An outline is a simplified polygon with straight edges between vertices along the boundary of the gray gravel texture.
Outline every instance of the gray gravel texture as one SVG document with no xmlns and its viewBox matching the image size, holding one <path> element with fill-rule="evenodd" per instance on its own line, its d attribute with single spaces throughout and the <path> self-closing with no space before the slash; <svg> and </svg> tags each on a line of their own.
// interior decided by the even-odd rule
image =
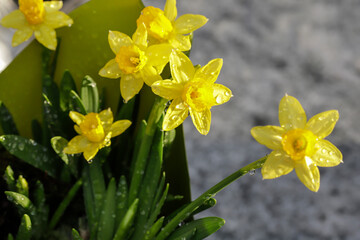
<svg viewBox="0 0 360 240">
<path fill-rule="evenodd" d="M 250 128 L 259 125 L 278 125 L 278 103 L 285 93 L 297 97 L 310 117 L 325 110 L 339 109 L 340 119 L 333 133 L 327 138 L 341 150 L 344 156 L 344 163 L 334 168 L 320 168 L 321 176 L 321 186 L 318 193 L 311 192 L 298 180 L 294 172 L 274 180 L 262 180 L 260 170 L 253 175 L 247 175 L 231 185 L 216 196 L 217 205 L 199 216 L 217 216 L 225 219 L 226 223 L 220 230 L 207 239 L 236 240 L 293 240 L 360 240 L 360 129 L 359 125 L 360 109 L 358 97 L 360 93 L 360 0 L 223 0 L 178 0 L 178 15 L 187 13 L 202 14 L 209 18 L 209 22 L 195 34 L 191 56 L 193 63 L 204 65 L 213 58 L 224 58 L 224 64 L 218 82 L 227 86 L 233 91 L 234 97 L 226 104 L 212 108 L 212 124 L 210 133 L 204 137 L 197 132 L 189 117 L 184 124 L 189 168 L 192 184 L 193 199 L 225 177 L 245 165 L 271 152 L 259 144 L 250 136 Z M 163 8 L 165 1 L 145 0 L 145 4 Z"/>
</svg>

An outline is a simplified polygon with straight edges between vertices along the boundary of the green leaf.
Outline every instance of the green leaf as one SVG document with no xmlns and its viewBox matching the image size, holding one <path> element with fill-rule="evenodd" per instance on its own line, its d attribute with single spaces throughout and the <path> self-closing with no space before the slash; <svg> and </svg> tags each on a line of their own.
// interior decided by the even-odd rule
<svg viewBox="0 0 360 240">
<path fill-rule="evenodd" d="M 210 198 L 208 199 L 198 208 L 193 212 L 193 215 L 195 215 L 208 209 L 216 205 L 216 199 L 214 198 Z"/>
<path fill-rule="evenodd" d="M 90 236 L 94 236 L 91 238 L 94 239 L 96 235 L 97 227 L 96 208 L 95 210 L 94 196 L 93 194 L 91 182 L 89 170 L 88 166 L 85 166 L 82 173 L 82 177 L 84 182 L 83 185 L 83 193 L 85 209 L 87 217 L 89 229 L 90 229 Z"/>
<path fill-rule="evenodd" d="M 144 239 L 146 240 L 150 240 L 154 238 L 155 236 L 159 231 L 162 226 L 162 225 L 164 221 L 164 217 L 162 217 L 158 219 L 151 227 L 146 233 L 146 234 Z"/>
<path fill-rule="evenodd" d="M 43 139 L 42 144 L 47 147 L 50 147 L 50 139 L 55 136 L 61 135 L 65 135 L 64 132 L 63 122 L 62 119 L 61 114 L 58 107 L 57 108 L 51 101 L 46 94 L 43 95 L 44 99 L 43 108 L 44 109 L 43 116 Z"/>
<path fill-rule="evenodd" d="M 8 235 L 8 236 L 7 240 L 14 240 L 14 238 L 10 232 Z"/>
<path fill-rule="evenodd" d="M 68 70 L 65 70 L 62 77 L 60 85 L 60 108 L 65 112 L 71 110 L 69 109 L 73 109 L 72 104 L 72 103 L 70 100 L 70 92 L 72 91 L 76 92 L 76 86 L 73 78 L 71 74 Z"/>
<path fill-rule="evenodd" d="M 126 178 L 123 174 L 120 178 L 116 194 L 116 200 L 117 204 L 116 211 L 116 217 L 115 224 L 116 228 L 120 223 L 126 213 L 127 209 L 127 205 L 128 189 L 127 185 Z"/>
<path fill-rule="evenodd" d="M 97 113 L 99 110 L 99 95 L 96 83 L 90 76 L 85 76 L 82 81 L 81 91 L 80 93 L 82 102 L 83 102 L 86 112 L 93 112 Z"/>
<path fill-rule="evenodd" d="M 147 226 L 151 226 L 155 221 L 158 215 L 159 215 L 164 204 L 168 193 L 169 185 L 170 184 L 167 184 L 160 199 L 159 200 L 156 204 L 154 210 L 152 211 L 150 217 L 149 215 Z"/>
<path fill-rule="evenodd" d="M 5 191 L 6 197 L 7 195 L 8 200 L 12 202 L 19 207 L 20 211 L 20 214 L 27 214 L 31 216 L 35 215 L 35 208 L 29 198 L 22 194 L 10 191 Z"/>
<path fill-rule="evenodd" d="M 81 99 L 75 91 L 71 90 L 70 93 L 71 104 L 73 107 L 74 108 L 70 110 L 76 111 L 82 114 L 87 114 L 86 108 L 85 107 Z"/>
<path fill-rule="evenodd" d="M 115 212 L 116 200 L 115 196 L 116 186 L 115 180 L 116 179 L 112 178 L 109 183 L 104 202 L 103 206 L 103 210 L 101 211 L 97 239 L 105 240 L 109 240 L 112 239 L 114 233 L 115 221 Z"/>
<path fill-rule="evenodd" d="M 4 178 L 7 183 L 8 186 L 11 191 L 15 191 L 16 189 L 16 183 L 13 170 L 12 169 L 10 165 L 8 165 L 6 169 L 4 174 Z"/>
<path fill-rule="evenodd" d="M 207 237 L 215 232 L 222 227 L 225 223 L 226 222 L 222 219 L 217 217 L 208 217 L 196 220 L 195 220 L 184 225 L 179 228 L 170 235 L 167 239 L 168 240 L 180 240 L 184 239 L 199 240 L 203 239 Z M 186 238 L 187 236 L 191 236 L 191 238 Z"/>
<path fill-rule="evenodd" d="M 64 212 L 71 202 L 76 195 L 77 191 L 78 191 L 82 184 L 82 179 L 79 179 L 69 191 L 68 193 L 58 207 L 55 212 L 53 216 L 50 221 L 49 225 L 49 229 L 53 229 L 57 224 Z"/>
<path fill-rule="evenodd" d="M 157 129 L 154 138 L 144 177 L 143 182 L 140 189 L 139 196 L 139 213 L 136 219 L 135 230 L 134 235 L 132 239 L 137 240 L 143 239 L 147 229 L 147 228 L 151 227 L 146 225 L 153 201 L 153 197 L 157 191 L 157 186 L 160 178 L 162 165 L 163 145 L 163 132 L 159 129 Z"/>
<path fill-rule="evenodd" d="M 26 214 L 24 214 L 21 221 L 16 238 L 16 240 L 30 240 L 32 235 L 31 233 L 32 229 L 32 226 L 30 217 Z"/>
<path fill-rule="evenodd" d="M 83 240 L 77 230 L 73 228 L 72 230 L 72 234 L 73 240 Z"/>
<path fill-rule="evenodd" d="M 117 229 L 116 233 L 113 239 L 114 240 L 121 240 L 125 239 L 126 235 L 127 235 L 129 230 L 133 223 L 134 219 L 136 215 L 139 199 L 135 199 L 133 203 L 131 204 L 129 208 Z"/>
<path fill-rule="evenodd" d="M 5 105 L 1 100 L 0 103 L 0 125 L 5 135 L 6 134 L 13 134 L 17 135 L 19 134 L 15 123 L 11 114 Z"/>
<path fill-rule="evenodd" d="M 58 110 L 59 106 L 59 90 L 56 84 L 51 77 L 52 76 L 46 75 L 43 78 L 43 94 L 46 95 L 49 100 L 56 110 Z"/>
<path fill-rule="evenodd" d="M 12 135 L 5 135 L 0 137 L 0 142 L 6 149 L 8 151 L 13 155 L 17 157 L 27 163 L 46 172 L 50 176 L 55 178 L 58 176 L 58 172 L 61 167 L 60 162 L 55 155 L 46 148 L 40 145 L 34 141 L 30 139 L 30 140 L 20 136 Z"/>
<path fill-rule="evenodd" d="M 38 180 L 36 183 L 34 192 L 33 193 L 34 200 L 34 204 L 36 208 L 36 212 L 37 228 L 39 228 L 39 232 L 44 233 L 47 228 L 48 225 L 49 207 L 45 202 L 46 201 L 44 188 L 42 183 Z"/>
<path fill-rule="evenodd" d="M 17 192 L 26 196 L 29 197 L 29 190 L 28 183 L 25 178 L 21 175 L 19 175 L 16 185 L 17 189 Z"/>
</svg>

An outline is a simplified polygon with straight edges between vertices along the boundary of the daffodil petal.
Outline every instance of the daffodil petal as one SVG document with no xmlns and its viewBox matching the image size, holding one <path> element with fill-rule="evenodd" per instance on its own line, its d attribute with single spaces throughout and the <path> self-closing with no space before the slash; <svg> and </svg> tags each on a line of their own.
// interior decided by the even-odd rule
<svg viewBox="0 0 360 240">
<path fill-rule="evenodd" d="M 83 153 L 84 157 L 87 161 L 89 161 L 95 157 L 99 149 L 98 144 L 92 144 L 92 146 L 87 148 Z"/>
<path fill-rule="evenodd" d="M 164 131 L 169 131 L 176 128 L 177 127 L 187 118 L 188 114 L 188 107 L 182 102 L 181 98 L 177 98 L 172 101 L 172 102 L 167 110 L 163 121 L 163 125 L 162 127 Z"/>
<path fill-rule="evenodd" d="M 230 89 L 229 89 L 223 85 L 219 84 L 213 84 L 213 94 L 215 101 L 216 105 L 219 105 L 224 103 L 228 101 L 232 97 L 232 93 Z"/>
<path fill-rule="evenodd" d="M 189 14 L 185 14 L 181 16 L 175 21 L 174 26 L 176 30 L 177 33 L 184 34 L 188 34 L 198 29 L 204 25 L 205 25 L 208 20 L 205 16 L 199 15 Z"/>
<path fill-rule="evenodd" d="M 149 86 L 150 86 L 155 82 L 161 80 L 162 80 L 162 78 L 155 68 L 147 65 L 148 66 L 143 67 L 139 73 L 134 74 L 134 76 L 141 79 Z"/>
<path fill-rule="evenodd" d="M 115 122 L 114 122 L 111 127 L 110 131 L 112 132 L 112 137 L 115 137 L 121 134 L 131 125 L 131 121 L 127 120 L 119 120 Z"/>
<path fill-rule="evenodd" d="M 69 26 L 73 24 L 73 21 L 69 16 L 62 12 L 58 11 L 47 13 L 45 19 L 46 25 L 47 25 L 54 29 L 66 26 Z"/>
<path fill-rule="evenodd" d="M 152 90 L 155 94 L 160 96 L 163 98 L 170 100 L 181 97 L 183 90 L 183 85 L 179 83 L 177 83 L 171 80 L 160 80 L 162 81 L 158 81 L 151 85 L 152 89 Z"/>
<path fill-rule="evenodd" d="M 314 134 L 320 138 L 324 138 L 328 136 L 333 130 L 339 118 L 339 114 L 337 110 L 328 110 L 330 111 L 323 112 L 316 115 L 311 118 L 307 123 L 305 128 L 308 130 L 312 131 Z"/>
<path fill-rule="evenodd" d="M 301 161 L 297 161 L 296 163 L 295 170 L 298 177 L 303 184 L 312 191 L 317 192 L 320 186 L 320 174 L 318 168 L 314 162 L 309 158 L 305 156 L 305 159 Z"/>
<path fill-rule="evenodd" d="M 146 27 L 144 23 L 140 23 L 142 24 L 139 24 L 135 32 L 132 37 L 133 41 L 133 43 L 139 47 L 141 49 L 146 49 L 148 44 L 147 41 L 147 32 Z"/>
<path fill-rule="evenodd" d="M 279 106 L 279 119 L 281 127 L 284 127 L 286 130 L 298 128 L 304 128 L 306 124 L 306 115 L 304 110 L 298 100 L 292 96 L 286 95 L 281 100 Z"/>
<path fill-rule="evenodd" d="M 127 35 L 123 33 L 116 31 L 109 31 L 108 38 L 109 43 L 110 47 L 115 54 L 117 54 L 122 46 L 128 46 L 133 44 L 133 42 L 131 38 Z"/>
<path fill-rule="evenodd" d="M 278 126 L 256 126 L 258 127 L 253 127 L 251 130 L 251 134 L 254 138 L 257 141 L 261 144 L 264 145 L 269 148 L 274 150 L 278 150 L 282 149 L 282 145 L 281 140 L 282 142 L 282 136 L 285 132 L 286 131 L 282 128 Z"/>
<path fill-rule="evenodd" d="M 69 115 L 72 120 L 78 125 L 80 125 L 83 120 L 84 120 L 85 116 L 75 111 L 70 111 Z"/>
<path fill-rule="evenodd" d="M 74 125 L 74 129 L 80 136 L 82 133 L 82 132 L 79 126 L 78 125 Z"/>
<path fill-rule="evenodd" d="M 211 121 L 211 113 L 210 109 L 206 109 L 202 111 L 196 111 L 190 108 L 190 115 L 195 126 L 198 131 L 203 135 L 207 135 L 210 129 Z"/>
<path fill-rule="evenodd" d="M 210 61 L 204 66 L 198 69 L 195 73 L 194 78 L 197 79 L 203 79 L 212 83 L 214 83 L 217 79 L 223 65 L 223 59 L 217 58 L 219 59 L 214 59 Z"/>
<path fill-rule="evenodd" d="M 57 45 L 56 33 L 54 29 L 44 24 L 42 24 L 34 31 L 35 37 L 40 43 L 46 47 L 51 50 L 55 50 Z"/>
<path fill-rule="evenodd" d="M 32 36 L 33 32 L 33 30 L 29 27 L 23 27 L 25 28 L 18 29 L 14 34 L 12 40 L 12 46 L 15 47 L 22 43 L 26 41 Z"/>
<path fill-rule="evenodd" d="M 103 127 L 105 132 L 108 132 L 110 129 L 112 125 L 113 121 L 113 114 L 110 108 L 104 110 L 99 113 L 99 117 L 101 121 L 101 123 Z"/>
<path fill-rule="evenodd" d="M 165 65 L 169 62 L 169 58 L 172 51 L 172 46 L 168 44 L 155 44 L 157 45 L 152 45 L 147 48 L 146 53 L 147 59 L 148 57 L 147 64 L 148 64 L 157 68 L 159 74 L 160 73 L 161 73 Z"/>
<path fill-rule="evenodd" d="M 105 66 L 99 71 L 99 75 L 103 77 L 114 79 L 120 78 L 122 74 L 122 72 L 120 69 L 118 64 L 115 59 L 111 59 L 111 60 L 107 62 Z"/>
<path fill-rule="evenodd" d="M 123 75 L 120 81 L 120 89 L 121 95 L 126 102 L 128 101 L 136 95 L 140 91 L 142 87 L 144 82 L 141 78 L 137 77 L 134 76 L 136 75 L 130 74 L 125 74 L 127 75 Z"/>
<path fill-rule="evenodd" d="M 25 26 L 29 26 L 23 13 L 19 10 L 15 10 L 10 13 L 2 18 L 1 21 L 1 25 L 7 28 L 21 29 L 22 28 Z"/>
<path fill-rule="evenodd" d="M 63 6 L 63 2 L 61 1 L 48 1 L 44 2 L 44 7 L 47 13 L 50 12 L 52 12 L 60 10 Z"/>
<path fill-rule="evenodd" d="M 67 154 L 75 154 L 83 152 L 86 149 L 92 144 L 85 136 L 79 135 L 71 139 L 67 146 L 64 148 L 63 152 Z"/>
<path fill-rule="evenodd" d="M 164 11 L 165 16 L 172 22 L 174 21 L 177 16 L 176 0 L 167 0 L 165 4 Z"/>
<path fill-rule="evenodd" d="M 172 47 L 180 51 L 188 51 L 192 48 L 191 47 L 190 35 L 188 35 L 176 34 L 174 37 L 169 39 L 169 42 Z"/>
<path fill-rule="evenodd" d="M 332 167 L 337 165 L 341 163 L 343 158 L 342 154 L 339 149 L 330 142 L 326 140 L 322 139 L 317 142 L 316 148 L 318 149 L 312 157 L 311 157 L 313 161 L 317 166 L 324 167 Z"/>
<path fill-rule="evenodd" d="M 275 150 L 269 154 L 261 170 L 262 175 L 264 180 L 265 179 L 273 179 L 289 173 L 294 169 L 294 163 L 291 159 L 285 152 L 277 150 Z"/>
<path fill-rule="evenodd" d="M 170 55 L 170 64 L 171 74 L 174 80 L 175 81 L 179 83 L 183 83 L 187 82 L 193 78 L 195 71 L 194 67 L 192 63 L 188 57 L 183 53 L 179 51 L 174 51 L 174 49 Z"/>
</svg>

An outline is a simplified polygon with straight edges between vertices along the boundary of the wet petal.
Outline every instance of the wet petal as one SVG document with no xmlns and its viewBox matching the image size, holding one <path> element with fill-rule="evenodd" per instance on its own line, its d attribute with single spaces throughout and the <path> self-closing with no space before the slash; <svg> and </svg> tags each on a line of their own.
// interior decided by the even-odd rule
<svg viewBox="0 0 360 240">
<path fill-rule="evenodd" d="M 275 150 L 269 154 L 261 170 L 263 178 L 264 179 L 271 179 L 276 178 L 289 173 L 294 169 L 294 163 L 291 159 L 285 152 L 277 150 Z"/>
<path fill-rule="evenodd" d="M 15 47 L 22 43 L 26 41 L 32 36 L 33 32 L 33 30 L 29 27 L 26 27 L 19 29 L 14 33 L 12 41 L 12 46 Z"/>
<path fill-rule="evenodd" d="M 95 157 L 99 149 L 99 144 L 92 144 L 92 146 L 87 148 L 84 152 L 83 154 L 85 159 L 88 161 L 89 161 Z"/>
<path fill-rule="evenodd" d="M 188 34 L 198 29 L 204 25 L 209 20 L 204 16 L 200 15 L 188 14 L 183 14 L 185 15 L 180 16 L 175 22 L 174 26 L 176 30 L 177 33 L 184 34 Z"/>
<path fill-rule="evenodd" d="M 148 56 L 147 64 L 148 64 L 157 68 L 158 72 L 161 73 L 165 65 L 169 62 L 169 58 L 172 51 L 172 46 L 168 44 L 155 44 L 157 45 L 152 45 L 147 48 L 146 53 L 147 58 Z"/>
<path fill-rule="evenodd" d="M 197 111 L 190 109 L 190 114 L 194 124 L 198 131 L 203 135 L 207 135 L 210 129 L 211 121 L 211 113 L 210 109 L 206 109 L 202 111 Z"/>
<path fill-rule="evenodd" d="M 35 38 L 43 45 L 49 49 L 51 50 L 55 50 L 57 45 L 56 33 L 54 29 L 44 24 L 42 24 L 35 30 L 34 35 L 35 33 Z"/>
<path fill-rule="evenodd" d="M 195 70 L 193 65 L 189 58 L 183 53 L 179 51 L 173 51 L 170 55 L 170 64 L 171 74 L 174 80 L 175 81 L 179 83 L 183 83 L 187 82 L 193 78 Z"/>
<path fill-rule="evenodd" d="M 134 76 L 136 75 L 130 74 L 125 74 L 127 75 L 123 75 L 120 81 L 120 89 L 121 95 L 126 102 L 128 101 L 136 95 L 140 91 L 142 87 L 144 82 L 141 78 L 137 77 Z"/>
<path fill-rule="evenodd" d="M 113 122 L 113 114 L 110 108 L 104 110 L 99 113 L 99 117 L 101 121 L 101 123 L 103 127 L 105 132 L 111 131 L 110 130 L 111 126 Z"/>
<path fill-rule="evenodd" d="M 2 18 L 1 21 L 1 25 L 2 25 L 7 28 L 21 29 L 22 28 L 25 26 L 29 26 L 28 22 L 27 22 L 25 17 L 23 13 L 19 10 L 15 10 L 10 13 Z"/>
<path fill-rule="evenodd" d="M 147 43 L 147 32 L 146 27 L 144 23 L 141 23 L 137 28 L 135 32 L 132 37 L 133 41 L 133 43 L 139 47 L 141 49 L 146 49 L 148 44 Z"/>
<path fill-rule="evenodd" d="M 179 83 L 177 83 L 171 80 L 160 80 L 162 81 L 158 81 L 151 85 L 152 89 L 152 90 L 155 94 L 160 96 L 166 99 L 171 100 L 176 98 L 181 97 L 183 90 L 183 85 Z"/>
<path fill-rule="evenodd" d="M 50 12 L 52 12 L 57 11 L 61 9 L 63 5 L 63 2 L 61 1 L 47 1 L 45 2 L 44 3 L 44 7 L 47 13 Z"/>
<path fill-rule="evenodd" d="M 59 28 L 65 26 L 69 26 L 73 24 L 73 20 L 67 15 L 64 13 L 59 11 L 55 11 L 55 12 L 48 13 L 45 18 L 45 21 L 46 25 L 47 25 L 54 29 Z"/>
<path fill-rule="evenodd" d="M 195 72 L 194 78 L 198 78 L 201 79 L 214 83 L 217 79 L 221 69 L 223 65 L 223 59 L 217 58 L 219 59 L 214 59 L 208 62 L 209 63 L 199 69 Z"/>
<path fill-rule="evenodd" d="M 75 154 L 83 152 L 86 149 L 92 144 L 85 136 L 79 135 L 77 136 L 76 136 L 72 139 L 70 141 L 66 147 L 64 148 L 63 152 L 67 154 Z"/>
<path fill-rule="evenodd" d="M 83 120 L 84 120 L 85 116 L 80 113 L 74 111 L 70 111 L 69 115 L 72 120 L 78 125 L 80 125 Z"/>
<path fill-rule="evenodd" d="M 283 128 L 276 126 L 258 126 L 251 129 L 251 134 L 255 139 L 257 141 L 261 144 L 264 145 L 269 148 L 274 150 L 278 150 L 282 149 L 282 145 L 281 140 L 282 142 L 282 136 L 285 131 Z"/>
<path fill-rule="evenodd" d="M 188 114 L 188 108 L 183 102 L 180 97 L 176 99 L 174 99 L 167 110 L 164 118 L 163 125 L 162 127 L 164 131 L 169 131 L 176 128 L 177 127 L 187 118 Z"/>
<path fill-rule="evenodd" d="M 176 0 L 167 0 L 164 8 L 164 13 L 167 18 L 172 22 L 174 21 L 177 15 Z"/>
<path fill-rule="evenodd" d="M 110 131 L 112 132 L 112 137 L 115 137 L 121 134 L 131 125 L 131 121 L 127 120 L 120 120 L 115 122 L 114 122 L 111 127 Z"/>
<path fill-rule="evenodd" d="M 291 96 L 285 95 L 281 100 L 279 106 L 279 119 L 281 127 L 283 127 L 287 130 L 292 129 L 299 128 L 301 129 L 305 127 L 306 121 L 306 115 L 304 110 L 301 105 L 297 99 Z"/>
<path fill-rule="evenodd" d="M 187 51 L 191 49 L 191 46 L 190 35 L 188 35 L 176 34 L 174 37 L 169 39 L 169 42 L 172 47 L 180 51 Z"/>
<path fill-rule="evenodd" d="M 99 71 L 99 75 L 103 77 L 114 79 L 121 77 L 122 73 L 122 72 L 120 69 L 118 64 L 115 59 L 111 59 L 111 60 L 107 62 L 105 66 Z"/>
<path fill-rule="evenodd" d="M 133 44 L 133 42 L 131 38 L 127 35 L 123 33 L 116 31 L 109 31 L 108 38 L 109 43 L 110 47 L 115 54 L 117 54 L 122 46 L 128 46 Z"/>
<path fill-rule="evenodd" d="M 146 66 L 138 73 L 134 74 L 134 76 L 139 78 L 143 80 L 148 86 L 150 86 L 155 82 L 161 80 L 162 80 L 162 78 L 155 68 L 150 66 Z"/>
<path fill-rule="evenodd" d="M 333 130 L 339 118 L 339 114 L 337 110 L 332 110 L 324 112 L 323 112 L 316 115 L 311 118 L 307 123 L 305 128 L 311 131 L 320 138 L 324 138 L 328 136 Z"/>
<path fill-rule="evenodd" d="M 216 105 L 219 105 L 224 103 L 228 101 L 232 97 L 232 93 L 230 89 L 229 89 L 223 85 L 219 84 L 213 84 L 213 90 L 214 90 L 213 94 L 215 101 Z"/>
<path fill-rule="evenodd" d="M 332 167 L 337 165 L 341 163 L 343 158 L 342 154 L 338 148 L 328 141 L 323 139 L 318 141 L 316 146 L 317 150 L 313 156 L 311 157 L 313 161 L 317 166 L 324 167 Z"/>
<path fill-rule="evenodd" d="M 82 132 L 79 126 L 78 125 L 74 125 L 74 129 L 80 136 L 82 133 Z"/>
<path fill-rule="evenodd" d="M 298 177 L 303 184 L 312 191 L 317 192 L 320 186 L 320 174 L 318 168 L 314 162 L 309 158 L 305 156 L 305 159 L 296 163 L 295 170 Z"/>
</svg>

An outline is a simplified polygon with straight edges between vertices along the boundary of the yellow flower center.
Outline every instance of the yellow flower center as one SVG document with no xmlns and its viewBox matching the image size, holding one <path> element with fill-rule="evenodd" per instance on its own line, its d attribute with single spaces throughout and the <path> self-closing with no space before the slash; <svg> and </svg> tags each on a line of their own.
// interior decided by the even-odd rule
<svg viewBox="0 0 360 240">
<path fill-rule="evenodd" d="M 290 130 L 284 134 L 283 133 L 282 140 L 282 145 L 284 150 L 287 154 L 291 156 L 292 159 L 297 160 L 303 159 L 306 156 L 311 156 L 314 154 L 315 150 L 315 145 L 317 141 L 317 136 L 312 133 L 311 131 L 302 129 L 292 129 L 294 130 Z"/>
<path fill-rule="evenodd" d="M 45 12 L 44 7 L 43 0 L 19 0 L 19 8 L 21 12 L 25 15 L 25 17 L 29 24 L 34 25 L 42 23 L 44 19 Z"/>
<path fill-rule="evenodd" d="M 209 83 L 205 81 L 190 81 L 185 85 L 184 90 L 182 96 L 183 101 L 185 101 L 188 105 L 190 107 L 197 111 L 202 111 L 215 105 L 215 100 L 213 94 L 213 89 L 212 84 Z"/>
<path fill-rule="evenodd" d="M 173 26 L 170 20 L 165 16 L 163 11 L 161 9 L 150 6 L 148 6 L 142 10 L 141 14 L 137 21 L 138 26 L 142 23 L 144 23 L 148 31 L 149 35 L 153 37 L 161 42 L 166 41 L 169 37 L 173 30 Z"/>
<path fill-rule="evenodd" d="M 97 113 L 90 113 L 85 116 L 85 117 L 83 121 L 81 122 L 79 126 L 83 135 L 86 136 L 87 139 L 92 142 L 102 142 L 105 136 L 104 130 L 99 117 Z"/>
<path fill-rule="evenodd" d="M 134 73 L 142 69 L 146 63 L 147 61 L 147 57 L 145 56 L 145 52 L 141 51 L 137 46 L 133 45 L 129 46 L 125 46 L 121 47 L 115 59 L 118 64 L 120 69 L 126 74 L 129 74 Z"/>
</svg>

